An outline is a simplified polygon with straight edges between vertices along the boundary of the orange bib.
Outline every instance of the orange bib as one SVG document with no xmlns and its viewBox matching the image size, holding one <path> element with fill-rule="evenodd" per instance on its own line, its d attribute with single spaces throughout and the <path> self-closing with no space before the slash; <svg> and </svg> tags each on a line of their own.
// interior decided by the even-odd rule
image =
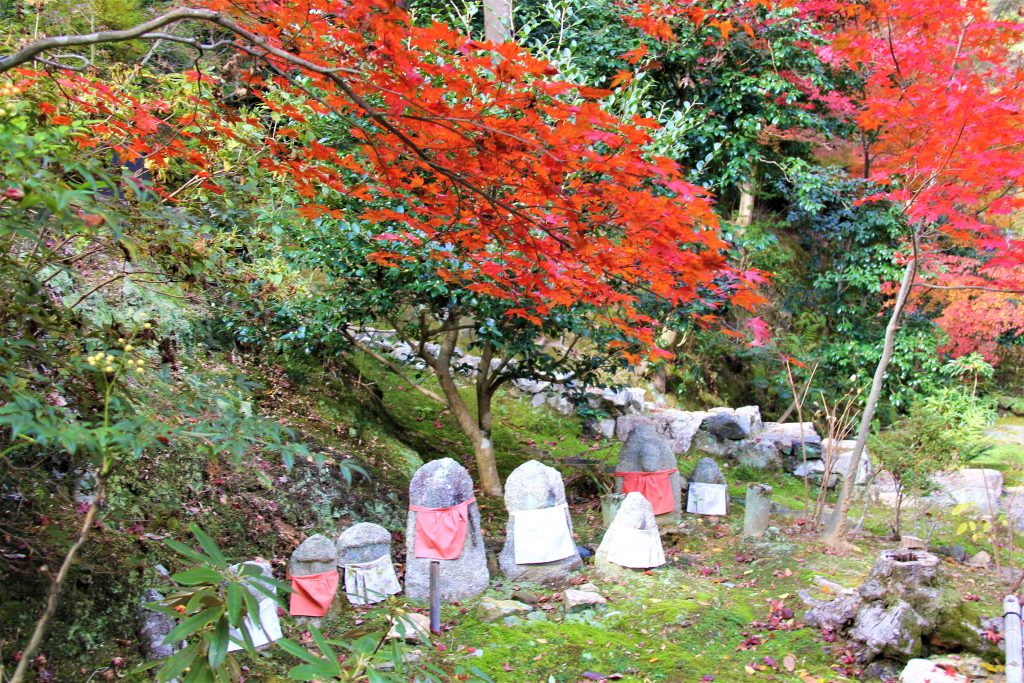
<svg viewBox="0 0 1024 683">
<path fill-rule="evenodd" d="M 476 500 L 471 498 L 461 503 L 445 508 L 432 508 L 410 505 L 409 510 L 417 513 L 415 525 L 414 556 L 421 559 L 451 560 L 456 559 L 461 555 L 465 541 L 468 518 L 468 506 Z"/>
<path fill-rule="evenodd" d="M 671 482 L 671 475 L 679 470 L 673 469 L 651 472 L 618 472 L 614 475 L 623 479 L 623 493 L 639 492 L 651 503 L 655 516 L 671 512 L 675 509 L 675 500 L 673 494 Z"/>
<path fill-rule="evenodd" d="M 305 616 L 320 617 L 325 616 L 334 598 L 339 582 L 339 573 L 336 569 L 326 572 L 312 575 L 291 577 L 292 593 L 290 597 L 290 615 L 295 616 Z"/>
</svg>

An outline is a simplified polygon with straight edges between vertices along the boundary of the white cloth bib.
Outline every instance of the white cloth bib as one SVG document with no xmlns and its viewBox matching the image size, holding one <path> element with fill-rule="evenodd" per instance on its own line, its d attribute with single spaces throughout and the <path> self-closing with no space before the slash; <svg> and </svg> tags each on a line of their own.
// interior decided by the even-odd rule
<svg viewBox="0 0 1024 683">
<path fill-rule="evenodd" d="M 386 554 L 370 562 L 349 564 L 343 565 L 346 596 L 352 605 L 362 605 L 376 603 L 384 600 L 389 596 L 401 592 L 401 586 L 397 578 L 390 556 Z"/>
<path fill-rule="evenodd" d="M 727 503 L 728 495 L 727 486 L 720 484 L 690 483 L 687 504 L 687 513 L 722 516 L 727 514 Z"/>
<path fill-rule="evenodd" d="M 607 531 L 597 552 L 604 551 L 609 562 L 625 567 L 641 569 L 653 568 L 665 564 L 665 557 L 658 528 L 646 529 L 637 529 L 621 526 L 617 526 L 613 523 Z"/>
<path fill-rule="evenodd" d="M 546 563 L 564 559 L 576 554 L 576 547 L 571 534 L 568 519 L 568 509 L 566 503 L 552 507 L 533 510 L 515 511 L 511 513 L 514 520 L 514 528 L 513 535 L 515 563 L 521 565 Z"/>
<path fill-rule="evenodd" d="M 246 616 L 243 620 L 243 628 L 250 634 L 254 647 L 258 648 L 281 638 L 282 632 L 278 614 L 278 605 L 275 599 L 265 596 L 259 600 L 259 612 L 260 626 L 257 627 L 250 616 Z M 244 637 L 240 629 L 230 628 L 229 635 L 228 653 L 243 649 Z"/>
</svg>

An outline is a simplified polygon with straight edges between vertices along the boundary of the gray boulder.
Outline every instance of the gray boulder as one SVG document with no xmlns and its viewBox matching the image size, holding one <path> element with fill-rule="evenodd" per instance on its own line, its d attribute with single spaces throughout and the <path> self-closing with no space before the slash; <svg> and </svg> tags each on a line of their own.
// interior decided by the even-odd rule
<svg viewBox="0 0 1024 683">
<path fill-rule="evenodd" d="M 482 597 L 477 606 L 476 615 L 478 620 L 484 622 L 490 622 L 510 616 L 527 613 L 533 609 L 530 605 L 514 600 L 502 600 L 490 597 Z"/>
<path fill-rule="evenodd" d="M 629 472 L 654 472 L 677 468 L 677 460 L 669 443 L 658 431 L 654 424 L 640 423 L 633 429 L 620 450 L 616 467 L 616 473 Z M 678 472 L 673 472 L 669 478 L 673 499 L 673 510 L 658 515 L 657 520 L 659 524 L 676 524 L 680 521 L 682 478 Z M 616 476 L 615 493 L 623 493 L 623 479 Z"/>
<path fill-rule="evenodd" d="M 692 448 L 693 442 L 707 414 L 699 411 L 694 412 L 670 409 L 653 412 L 649 412 L 637 414 L 629 414 L 618 417 L 616 421 L 615 434 L 620 441 L 626 441 L 635 428 L 641 424 L 652 425 L 657 433 L 668 441 L 673 453 L 678 454 L 687 452 Z"/>
<path fill-rule="evenodd" d="M 998 515 L 1000 498 L 1003 492 L 1003 474 L 997 470 L 987 469 L 968 468 L 954 471 L 940 472 L 932 476 L 932 481 L 937 490 L 927 499 L 934 504 L 951 507 L 964 503 L 972 505 L 983 515 Z"/>
<path fill-rule="evenodd" d="M 475 502 L 468 506 L 468 520 L 465 542 L 461 555 L 456 560 L 440 560 L 440 593 L 442 601 L 451 602 L 475 596 L 487 589 L 490 578 L 487 567 L 486 553 L 481 533 L 479 508 Z M 410 482 L 409 493 L 410 504 L 430 508 L 442 508 L 456 505 L 474 497 L 472 480 L 465 468 L 450 457 L 429 462 L 418 469 Z M 406 530 L 407 548 L 407 560 L 405 574 L 405 592 L 408 597 L 415 600 L 427 600 L 429 596 L 429 569 L 431 560 L 416 558 L 414 551 L 416 512 L 409 510 Z"/>
<path fill-rule="evenodd" d="M 752 434 L 752 421 L 750 413 L 740 413 L 728 408 L 718 408 L 712 410 L 710 415 L 705 418 L 702 428 L 717 437 L 728 440 L 736 441 L 749 438 Z"/>
<path fill-rule="evenodd" d="M 390 553 L 391 545 L 391 533 L 383 527 L 374 523 L 362 522 L 353 525 L 339 535 L 336 545 L 336 556 L 338 565 L 352 564 L 370 562 Z"/>
<path fill-rule="evenodd" d="M 182 647 L 182 643 L 172 644 L 163 643 L 166 637 L 175 626 L 175 621 L 171 616 L 149 609 L 144 605 L 162 601 L 163 597 L 160 593 L 153 589 L 147 589 L 141 597 L 138 613 L 140 644 L 145 658 L 150 661 L 165 659 L 173 654 Z"/>
<path fill-rule="evenodd" d="M 710 458 L 703 458 L 697 463 L 690 481 L 698 483 L 728 485 L 726 480 L 716 462 Z"/>
<path fill-rule="evenodd" d="M 754 440 L 741 442 L 742 446 L 735 458 L 738 465 L 760 470 L 771 469 L 777 470 L 782 468 L 782 457 L 778 450 L 770 443 Z"/>
<path fill-rule="evenodd" d="M 591 608 L 600 605 L 606 604 L 607 600 L 597 592 L 571 589 L 564 591 L 563 598 L 566 612 L 568 613 L 581 609 Z"/>
<path fill-rule="evenodd" d="M 572 554 L 559 559 L 541 563 L 516 564 L 515 530 L 515 513 L 567 505 L 562 475 L 556 470 L 535 460 L 531 460 L 517 467 L 509 476 L 505 485 L 505 505 L 509 515 L 506 527 L 506 540 L 498 559 L 502 573 L 513 580 L 555 585 L 562 584 L 573 570 L 581 566 L 582 562 L 572 538 L 572 524 L 568 509 L 564 511 L 565 530 L 568 534 L 568 541 L 572 546 Z"/>
</svg>

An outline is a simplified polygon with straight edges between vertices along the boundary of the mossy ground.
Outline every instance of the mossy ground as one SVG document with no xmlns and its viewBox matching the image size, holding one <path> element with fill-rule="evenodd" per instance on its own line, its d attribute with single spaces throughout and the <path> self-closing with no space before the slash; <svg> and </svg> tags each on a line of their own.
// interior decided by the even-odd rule
<svg viewBox="0 0 1024 683">
<path fill-rule="evenodd" d="M 405 490 L 411 473 L 422 459 L 451 456 L 474 470 L 471 449 L 449 413 L 364 359 L 360 368 L 377 386 L 395 424 L 382 426 L 327 373 L 298 365 L 285 370 L 253 369 L 253 402 L 267 415 L 286 422 L 310 448 L 330 457 L 325 468 L 301 462 L 290 472 L 274 462 L 247 460 L 243 466 L 179 450 L 134 462 L 115 483 L 119 502 L 95 533 L 67 590 L 44 650 L 57 681 L 84 680 L 95 672 L 105 677 L 115 656 L 128 661 L 116 674 L 132 681 L 144 676 L 123 676 L 129 666 L 139 663 L 134 613 L 141 588 L 160 583 L 151 568 L 159 561 L 174 571 L 185 567 L 158 540 L 167 535 L 187 541 L 186 522 L 198 521 L 234 561 L 259 556 L 271 559 L 282 578 L 288 553 L 308 533 L 335 533 L 354 521 L 375 521 L 395 532 L 395 558 L 402 560 Z M 556 591 L 536 589 L 547 600 L 515 624 L 479 622 L 473 601 L 444 607 L 445 632 L 430 646 L 418 646 L 425 660 L 452 674 L 475 666 L 498 682 L 589 680 L 584 674 L 620 675 L 624 681 L 776 680 L 837 681 L 853 678 L 839 643 L 827 643 L 816 630 L 796 627 L 803 609 L 796 593 L 810 587 L 817 597 L 828 597 L 812 584 L 817 575 L 850 587 L 860 584 L 881 548 L 890 547 L 887 509 L 869 506 L 856 552 L 836 555 L 816 543 L 808 525 L 793 517 L 778 517 L 778 533 L 757 544 L 741 539 L 742 501 L 748 481 L 766 481 L 774 487 L 774 499 L 795 510 L 805 507 L 804 483 L 796 477 L 725 467 L 733 501 L 730 514 L 722 519 L 687 517 L 666 548 L 669 564 L 649 573 L 631 571 L 613 580 L 602 579 L 588 563 L 576 577 L 595 582 L 609 604 L 566 616 Z M 596 547 L 602 534 L 598 497 L 611 482 L 604 471 L 617 455 L 619 443 L 582 435 L 580 420 L 535 407 L 511 389 L 496 396 L 494 437 L 502 477 L 531 457 L 560 468 L 566 480 L 578 543 Z M 905 531 L 929 537 L 932 543 L 963 544 L 970 553 L 992 549 L 990 540 L 956 533 L 959 521 L 940 509 L 908 512 Z M 953 582 L 979 614 L 997 614 L 1005 584 L 991 572 L 947 563 Z M 342 606 L 325 620 L 323 629 L 330 638 L 347 639 L 386 628 L 385 609 L 362 611 Z M 34 615 L 33 602 L 43 583 L 29 580 L 11 590 L 18 598 L 4 604 L 3 646 L 21 640 Z M 253 659 L 242 656 L 251 680 L 279 682 L 297 661 L 273 647 Z M 480 499 L 484 534 L 492 550 L 503 542 L 506 514 L 501 500 Z M 351 458 L 365 468 L 372 478 L 346 484 L 333 463 Z M 227 359 L 212 354 L 202 370 L 214 376 L 236 371 Z M 773 602 L 791 610 L 794 621 L 769 629 Z M 507 598 L 516 586 L 496 576 L 488 595 Z M 679 459 L 680 470 L 687 474 L 703 454 L 694 452 Z M 172 393 L 152 402 L 152 411 L 166 410 L 175 398 Z M 306 628 L 287 624 L 287 635 L 301 642 Z M 784 666 L 792 654 L 793 672 Z"/>
</svg>

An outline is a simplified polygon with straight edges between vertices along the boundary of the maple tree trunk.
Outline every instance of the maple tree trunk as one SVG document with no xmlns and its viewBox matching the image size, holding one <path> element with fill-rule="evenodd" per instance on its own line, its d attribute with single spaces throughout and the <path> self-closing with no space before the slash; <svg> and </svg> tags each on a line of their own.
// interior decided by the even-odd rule
<svg viewBox="0 0 1024 683">
<path fill-rule="evenodd" d="M 885 373 L 893 353 L 901 315 L 914 282 L 917 270 L 917 258 L 912 256 L 906 265 L 897 298 L 886 328 L 882 355 L 876 367 L 869 395 L 862 414 L 856 442 L 852 452 L 849 466 L 836 502 L 833 514 L 827 527 L 818 539 L 828 545 L 837 546 L 841 544 L 845 536 L 848 513 L 852 500 L 852 490 L 870 430 L 876 408 L 880 399 Z M 920 235 L 915 231 L 913 238 L 915 249 L 919 246 Z"/>
<path fill-rule="evenodd" d="M 506 42 L 512 38 L 512 7 L 511 0 L 483 0 L 485 37 L 487 41 Z"/>
<path fill-rule="evenodd" d="M 756 188 L 756 168 L 752 166 L 749 179 L 742 181 L 739 185 L 739 190 L 740 194 L 739 205 L 734 223 L 737 227 L 744 228 L 748 227 L 752 224 L 755 201 L 754 193 Z"/>
<path fill-rule="evenodd" d="M 492 392 L 478 391 L 478 403 L 475 417 L 459 392 L 449 364 L 439 362 L 435 368 L 435 373 L 447 403 L 461 430 L 469 440 L 473 448 L 476 462 L 480 489 L 483 495 L 499 497 L 503 495 L 502 485 L 497 469 L 491 431 L 492 420 L 491 401 Z M 442 351 L 442 357 L 449 355 Z"/>
</svg>

